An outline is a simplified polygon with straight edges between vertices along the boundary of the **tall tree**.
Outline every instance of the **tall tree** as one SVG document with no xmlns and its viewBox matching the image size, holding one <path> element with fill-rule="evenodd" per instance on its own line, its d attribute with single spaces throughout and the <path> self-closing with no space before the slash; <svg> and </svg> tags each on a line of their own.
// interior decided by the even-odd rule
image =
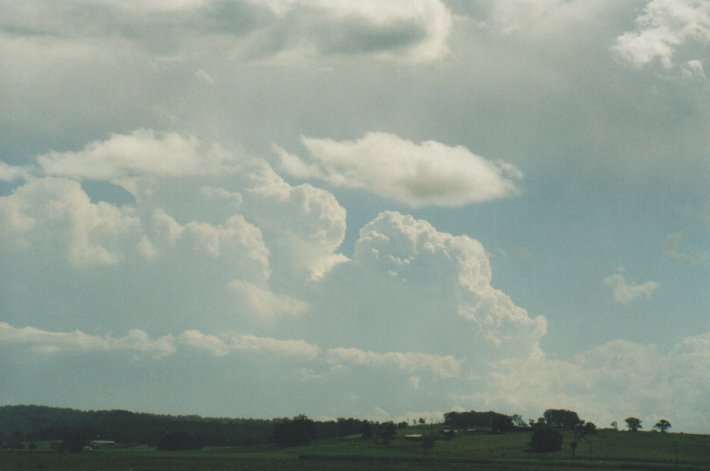
<svg viewBox="0 0 710 471">
<path fill-rule="evenodd" d="M 625 419 L 627 426 L 630 431 L 636 431 L 641 428 L 642 428 L 641 421 L 641 420 L 635 417 L 629 417 Z"/>
<path fill-rule="evenodd" d="M 544 412 L 545 423 L 554 428 L 573 430 L 581 422 L 576 412 L 563 409 L 549 409 Z"/>
<path fill-rule="evenodd" d="M 654 428 L 660 431 L 660 432 L 664 432 L 669 429 L 671 428 L 671 426 L 670 422 L 665 419 L 661 419 L 655 424 Z"/>
</svg>

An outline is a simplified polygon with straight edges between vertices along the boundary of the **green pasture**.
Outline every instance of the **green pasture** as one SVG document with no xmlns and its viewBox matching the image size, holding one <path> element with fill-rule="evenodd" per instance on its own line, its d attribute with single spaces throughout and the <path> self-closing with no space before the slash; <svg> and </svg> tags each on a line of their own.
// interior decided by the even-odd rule
<svg viewBox="0 0 710 471">
<path fill-rule="evenodd" d="M 38 450 L 0 451 L 0 470 L 81 470 L 134 471 L 160 470 L 183 471 L 248 470 L 452 470 L 460 469 L 493 470 L 577 470 L 605 469 L 694 470 L 710 469 L 710 436 L 672 433 L 601 431 L 596 435 L 581 440 L 573 459 L 569 444 L 572 440 L 572 433 L 565 435 L 562 451 L 546 454 L 534 454 L 526 451 L 531 432 L 515 432 L 500 434 L 457 435 L 452 441 L 438 440 L 432 450 L 424 450 L 419 442 L 405 441 L 401 435 L 386 445 L 363 440 L 357 437 L 315 441 L 307 446 L 281 449 L 271 446 L 239 447 L 208 447 L 199 451 L 163 452 L 144 446 L 97 450 L 77 454 L 53 452 L 49 442 L 38 443 Z M 428 427 L 410 427 L 405 433 L 425 433 L 435 431 Z"/>
</svg>

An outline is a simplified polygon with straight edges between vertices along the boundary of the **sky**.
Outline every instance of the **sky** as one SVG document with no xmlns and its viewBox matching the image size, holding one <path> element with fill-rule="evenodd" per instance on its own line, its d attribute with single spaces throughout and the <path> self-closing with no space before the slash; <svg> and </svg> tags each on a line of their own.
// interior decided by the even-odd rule
<svg viewBox="0 0 710 471">
<path fill-rule="evenodd" d="M 357 417 L 377 420 L 436 419 L 451 410 L 492 410 L 536 420 L 547 408 L 567 408 L 602 427 L 635 415 L 646 430 L 665 417 L 676 431 L 710 433 L 710 23 L 709 0 L 332 0 L 30 0 L 1 0 L 0 9 L 0 402 L 234 417 Z"/>
</svg>

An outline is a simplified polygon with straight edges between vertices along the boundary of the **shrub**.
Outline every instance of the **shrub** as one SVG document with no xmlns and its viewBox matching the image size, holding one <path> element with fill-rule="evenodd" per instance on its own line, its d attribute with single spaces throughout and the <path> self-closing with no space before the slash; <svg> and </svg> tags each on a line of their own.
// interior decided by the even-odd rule
<svg viewBox="0 0 710 471">
<path fill-rule="evenodd" d="M 552 452 L 559 451 L 561 448 L 563 439 L 562 434 L 555 430 L 550 428 L 539 428 L 533 434 L 530 444 L 532 452 Z"/>
</svg>

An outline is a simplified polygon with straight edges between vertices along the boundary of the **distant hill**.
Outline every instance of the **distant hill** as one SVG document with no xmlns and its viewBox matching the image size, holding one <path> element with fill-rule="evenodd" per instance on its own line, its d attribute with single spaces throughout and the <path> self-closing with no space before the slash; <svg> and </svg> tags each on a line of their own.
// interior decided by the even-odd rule
<svg viewBox="0 0 710 471">
<path fill-rule="evenodd" d="M 74 432 L 79 432 L 88 439 L 112 440 L 121 443 L 154 445 L 163 434 L 174 431 L 189 431 L 201 437 L 205 444 L 214 445 L 247 445 L 268 443 L 272 432 L 272 421 L 259 419 L 204 418 L 197 416 L 178 416 L 138 413 L 122 410 L 81 411 L 73 409 L 31 405 L 0 406 L 0 435 L 8 437 L 18 432 L 29 440 L 59 440 Z"/>
</svg>

